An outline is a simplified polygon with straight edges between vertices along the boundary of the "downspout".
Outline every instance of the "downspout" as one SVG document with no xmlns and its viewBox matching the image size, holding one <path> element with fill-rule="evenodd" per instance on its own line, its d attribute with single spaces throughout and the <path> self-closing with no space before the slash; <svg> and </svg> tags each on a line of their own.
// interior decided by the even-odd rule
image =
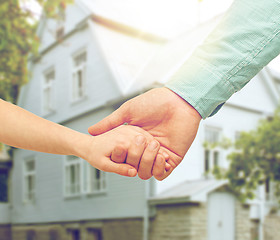
<svg viewBox="0 0 280 240">
<path fill-rule="evenodd" d="M 264 240 L 264 229 L 263 231 L 264 225 L 265 209 L 265 191 L 263 186 L 261 191 L 260 198 L 260 204 L 259 202 L 260 210 L 260 216 L 259 233 L 259 240 Z"/>
<path fill-rule="evenodd" d="M 145 203 L 143 217 L 143 240 L 149 240 L 149 236 L 150 220 L 150 206 L 148 202 L 149 199 L 152 195 L 154 190 L 152 186 L 155 182 L 153 181 L 155 181 L 152 177 L 152 179 L 145 181 Z"/>
</svg>

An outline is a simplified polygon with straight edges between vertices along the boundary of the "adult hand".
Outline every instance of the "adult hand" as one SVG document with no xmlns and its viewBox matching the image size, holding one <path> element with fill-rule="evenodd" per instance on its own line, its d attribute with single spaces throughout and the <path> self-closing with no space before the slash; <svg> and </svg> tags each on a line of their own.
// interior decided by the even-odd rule
<svg viewBox="0 0 280 240">
<path fill-rule="evenodd" d="M 122 124 L 126 123 L 140 127 L 150 133 L 160 144 L 162 148 L 169 155 L 169 159 L 167 161 L 171 167 L 169 170 L 153 171 L 153 164 L 147 171 L 147 163 L 141 159 L 138 170 L 138 174 L 141 179 L 149 179 L 153 175 L 158 180 L 163 180 L 179 165 L 192 143 L 196 135 L 201 118 L 198 112 L 184 100 L 172 91 L 167 88 L 158 88 L 149 91 L 126 102 L 118 109 L 95 125 L 91 126 L 88 130 L 91 135 L 98 135 L 110 130 Z"/>
</svg>

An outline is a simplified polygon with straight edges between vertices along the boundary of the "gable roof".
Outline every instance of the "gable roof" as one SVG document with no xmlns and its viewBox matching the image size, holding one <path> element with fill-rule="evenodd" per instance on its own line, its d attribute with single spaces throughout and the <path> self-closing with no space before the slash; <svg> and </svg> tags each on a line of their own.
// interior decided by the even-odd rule
<svg viewBox="0 0 280 240">
<path fill-rule="evenodd" d="M 217 24 L 223 15 L 218 16 L 194 29 L 187 31 L 179 37 L 172 40 L 168 40 L 154 34 L 137 29 L 132 22 L 129 26 L 126 20 L 120 17 L 120 11 L 112 11 L 113 8 L 106 8 L 106 2 L 94 0 L 93 1 L 85 0 L 76 0 L 75 3 L 85 14 L 85 18 L 81 21 L 86 23 L 93 35 L 98 41 L 99 46 L 104 56 L 105 61 L 112 73 L 122 95 L 126 96 L 144 91 L 154 86 L 161 86 L 168 81 L 171 76 L 177 71 L 191 54 L 195 48 L 199 45 Z M 262 75 L 275 101 L 279 102 L 279 94 L 275 89 L 268 74 L 264 71 Z M 37 32 L 43 32 L 46 19 L 43 17 Z"/>
<path fill-rule="evenodd" d="M 216 25 L 221 17 L 221 15 L 195 29 L 188 31 L 178 38 L 169 41 L 158 37 L 150 38 L 149 34 L 137 31 L 133 34 L 129 34 L 121 29 L 116 29 L 113 24 L 109 26 L 93 18 L 93 22 L 89 24 L 92 32 L 97 39 L 107 62 L 117 82 L 121 92 L 124 96 L 133 93 L 145 90 L 151 86 L 165 83 L 169 78 L 184 62 L 191 54 L 195 47 L 202 42 L 207 35 Z"/>
</svg>

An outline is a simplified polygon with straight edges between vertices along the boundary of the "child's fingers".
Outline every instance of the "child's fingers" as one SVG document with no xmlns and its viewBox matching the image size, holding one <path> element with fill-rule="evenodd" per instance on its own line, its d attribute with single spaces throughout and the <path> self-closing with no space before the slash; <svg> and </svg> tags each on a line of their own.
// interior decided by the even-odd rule
<svg viewBox="0 0 280 240">
<path fill-rule="evenodd" d="M 164 158 L 166 163 L 165 164 L 165 170 L 168 171 L 171 169 L 171 166 L 168 162 L 168 161 L 170 158 L 169 154 L 165 152 L 161 147 L 158 153 L 161 154 Z"/>
<path fill-rule="evenodd" d="M 124 163 L 126 160 L 127 152 L 125 148 L 121 146 L 116 146 L 112 152 L 111 156 L 111 160 L 117 163 Z"/>
<path fill-rule="evenodd" d="M 154 163 L 152 171 L 153 176 L 158 180 L 162 180 L 165 174 L 166 162 L 164 157 L 160 154 L 158 154 Z"/>
<path fill-rule="evenodd" d="M 138 135 L 131 144 L 128 150 L 126 161 L 127 164 L 129 164 L 137 169 L 138 169 L 139 163 L 140 160 L 146 145 L 146 138 L 142 135 Z"/>
<path fill-rule="evenodd" d="M 128 164 L 124 163 L 116 163 L 112 161 L 108 158 L 105 158 L 99 168 L 101 170 L 107 172 L 111 172 L 124 176 L 131 177 L 135 177 L 137 174 L 137 170 L 133 167 Z"/>
<path fill-rule="evenodd" d="M 165 170 L 168 171 L 170 170 L 172 166 L 168 163 L 166 161 L 165 166 Z"/>
<path fill-rule="evenodd" d="M 154 140 L 150 142 L 144 151 L 140 162 L 138 171 L 138 175 L 141 179 L 146 180 L 152 177 L 152 170 L 155 158 L 156 158 L 160 146 L 159 143 L 155 140 Z"/>
</svg>

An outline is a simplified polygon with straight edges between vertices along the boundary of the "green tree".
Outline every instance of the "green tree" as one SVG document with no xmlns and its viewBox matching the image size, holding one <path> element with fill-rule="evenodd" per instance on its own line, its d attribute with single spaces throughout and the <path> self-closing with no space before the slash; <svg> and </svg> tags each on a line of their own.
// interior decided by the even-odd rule
<svg viewBox="0 0 280 240">
<path fill-rule="evenodd" d="M 1 18 L 0 23 L 0 98 L 16 103 L 20 87 L 28 81 L 28 71 L 27 66 L 28 58 L 33 55 L 36 55 L 40 41 L 36 34 L 36 30 L 37 22 L 33 15 L 32 11 L 27 9 L 23 9 L 22 4 L 24 0 L 0 0 L 0 14 Z M 73 0 L 37 0 L 43 10 L 42 12 L 45 16 L 55 18 L 59 16 L 58 13 L 64 10 L 67 4 Z"/>
<path fill-rule="evenodd" d="M 229 187 L 233 193 L 234 193 L 238 196 L 240 200 L 244 201 L 247 199 L 253 199 L 255 196 L 255 190 L 258 186 L 266 183 L 267 182 L 273 182 L 275 187 L 275 195 L 279 200 L 280 194 L 280 107 L 275 112 L 273 116 L 260 121 L 256 129 L 248 132 L 242 132 L 238 140 L 234 144 L 234 150 L 228 157 L 230 164 L 229 169 L 225 170 L 218 168 L 218 167 L 214 169 L 214 175 L 219 179 L 223 178 L 229 180 Z"/>
</svg>

